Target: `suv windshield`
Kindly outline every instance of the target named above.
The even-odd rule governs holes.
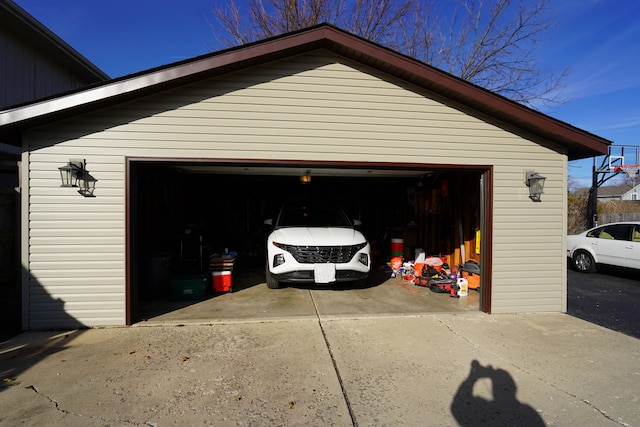
[[[339,207],[323,206],[286,206],[281,209],[276,227],[352,227],[352,223],[343,211]]]

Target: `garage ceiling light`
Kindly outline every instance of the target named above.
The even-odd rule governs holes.
[[[311,175],[310,177],[311,170],[307,170],[305,175],[301,175],[300,178],[300,183],[303,184],[307,184],[311,182]]]

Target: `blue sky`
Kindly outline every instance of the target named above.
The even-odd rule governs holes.
[[[545,66],[559,70],[569,67],[569,74],[563,89],[563,97],[569,99],[564,104],[541,108],[544,113],[612,141],[618,146],[640,146],[640,0],[556,0],[551,3],[557,28],[548,34],[540,59]],[[216,43],[212,26],[214,4],[222,0],[54,0],[14,0],[20,6],[113,78],[207,53],[220,48]],[[590,185],[593,159],[569,163],[569,174],[581,187]]]
[[[640,146],[640,2],[633,0],[565,0],[552,2],[558,27],[549,35],[552,42],[547,45],[542,59],[544,63],[560,68],[569,66],[570,74],[565,83],[563,95],[569,99],[566,103],[543,109],[546,114],[610,140],[617,146]],[[571,163],[568,174],[585,186],[590,186],[593,159]],[[636,163],[636,158],[631,158],[629,163]],[[597,159],[598,167],[602,159]]]

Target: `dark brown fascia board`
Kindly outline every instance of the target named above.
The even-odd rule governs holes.
[[[46,55],[50,56],[87,82],[92,83],[108,80],[111,78],[94,64],[65,42],[27,12],[11,0],[0,0],[0,25],[5,28],[14,32],[41,51]]]
[[[290,34],[265,41],[202,56],[189,60],[119,78],[55,96],[11,108],[0,112],[0,128],[5,126],[10,127],[23,123],[29,126],[43,123],[96,108],[125,101],[166,88],[174,87],[266,62],[282,58],[322,47],[323,41],[310,35],[301,40],[294,35]]]
[[[607,140],[555,119],[496,94],[469,83],[421,62],[368,41],[327,24],[322,25],[202,56],[113,80],[45,101],[41,101],[0,113],[0,127],[23,122],[58,113],[84,111],[91,105],[100,106],[123,101],[166,88],[173,87],[321,48],[326,49],[401,79],[467,106],[479,112],[559,144],[568,148],[570,160],[606,153],[611,142]]]

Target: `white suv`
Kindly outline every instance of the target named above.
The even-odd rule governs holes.
[[[285,205],[280,211],[275,221],[268,219],[265,224],[272,225],[273,229],[267,238],[267,257],[265,273],[267,286],[273,289],[280,288],[280,282],[325,284],[334,282],[363,281],[368,277],[371,265],[370,246],[362,233],[354,228],[361,222],[350,220],[340,207],[317,205]]]

